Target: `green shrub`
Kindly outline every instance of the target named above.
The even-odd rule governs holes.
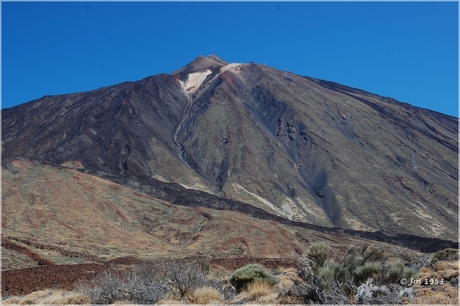
[[[330,257],[330,248],[325,243],[312,245],[307,252],[295,261],[299,277],[301,281],[297,283],[288,290],[283,291],[280,296],[287,299],[299,300],[306,304],[348,304],[356,302],[355,297],[360,299],[362,303],[385,303],[392,304],[401,302],[402,298],[413,298],[412,289],[400,286],[399,282],[403,278],[409,279],[416,276],[416,272],[409,262],[404,262],[400,259],[396,261],[386,258],[382,249],[373,247],[367,244],[358,247],[351,245],[342,255],[337,258]]]
[[[314,243],[308,248],[307,252],[307,256],[312,262],[314,267],[312,268],[317,269],[323,266],[325,261],[329,257],[331,250],[330,246],[323,242],[318,242],[320,243]]]
[[[250,264],[236,270],[231,276],[230,281],[235,288],[240,291],[246,287],[250,283],[254,281],[260,281],[269,283],[271,285],[278,283],[278,279],[264,268],[264,267],[258,264]]]
[[[378,262],[369,261],[364,264],[365,265],[359,266],[353,271],[353,276],[356,284],[360,284],[370,278],[374,279],[378,277],[383,268],[381,263],[379,262]]]
[[[207,274],[209,273],[210,267],[208,263],[204,261],[202,261],[201,264],[201,268],[203,271],[204,272]]]
[[[316,284],[321,288],[326,289],[337,282],[343,282],[351,277],[349,277],[350,274],[345,267],[341,264],[337,262],[333,261],[327,261],[317,272],[315,276],[316,278]]]
[[[432,263],[432,258],[426,254],[422,254],[414,250],[408,250],[394,249],[395,253],[398,254],[399,258],[403,261],[405,265],[410,267],[412,270],[417,271],[425,267],[430,267]]]
[[[450,261],[454,261],[458,260],[458,249],[448,248],[446,249],[445,249],[436,253],[433,257],[432,262],[434,264],[438,261],[445,261],[443,260]]]
[[[389,284],[397,284],[402,278],[409,279],[415,275],[415,272],[410,268],[406,266],[401,262],[398,262],[398,263],[390,265],[385,266],[384,272],[384,276],[383,282]]]
[[[385,260],[384,250],[380,248],[376,248],[371,246],[369,247],[367,247],[365,251],[363,253],[364,260],[367,262],[368,261],[381,261]]]
[[[348,256],[343,260],[339,262],[351,273],[357,269],[359,267],[364,265],[365,263],[365,259],[361,256],[359,255],[355,257],[356,256],[349,255],[351,256]]]

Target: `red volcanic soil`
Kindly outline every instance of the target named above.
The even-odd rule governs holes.
[[[91,278],[111,268],[121,268],[121,265],[126,265],[139,264],[141,261],[135,258],[126,257],[113,260],[109,263],[101,264],[84,264],[62,265],[52,265],[6,271],[2,271],[2,296],[28,294],[35,291],[53,288],[68,289],[72,289],[77,281]],[[252,263],[258,263],[269,269],[276,269],[280,267],[289,267],[293,266],[293,261],[289,259],[271,258],[216,258],[212,259],[194,258],[187,258],[186,261],[193,260],[204,261],[210,264],[211,269],[224,269],[231,272],[242,266]]]
[[[110,265],[104,264],[78,264],[74,265],[54,265],[6,271],[2,271],[2,296],[13,295],[24,295],[35,291],[53,288],[71,289],[76,281],[80,279],[88,279],[98,273],[100,273],[108,269]]]

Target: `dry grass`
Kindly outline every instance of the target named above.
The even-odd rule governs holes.
[[[175,299],[166,298],[168,299],[161,300],[156,304],[161,305],[180,305],[184,304],[184,303],[178,300],[173,300]]]
[[[187,302],[191,304],[217,304],[222,303],[223,299],[222,295],[220,293],[217,289],[209,287],[203,287],[195,290],[188,296],[186,298]]]
[[[73,291],[55,290],[50,290],[48,289],[34,292],[22,297],[12,297],[1,302],[4,304],[62,304],[89,304],[90,302],[89,298],[81,293]]]
[[[454,285],[450,282],[458,277],[459,263],[456,261],[438,261],[432,267],[422,268],[419,272],[419,278],[423,280],[426,279],[438,279],[439,282],[442,278],[443,284],[435,284],[419,288],[416,291],[416,297],[412,302],[416,304],[449,304],[458,305],[458,285]]]
[[[279,281],[280,282],[273,287],[280,289],[287,288],[293,286],[295,281],[300,281],[300,279],[298,276],[297,270],[294,268],[288,268],[281,270],[279,275],[277,276]]]
[[[422,288],[417,291],[417,295],[411,303],[418,304],[439,304],[458,305],[459,300],[458,299],[458,288],[451,286],[447,286],[443,288],[439,287]]]
[[[273,291],[273,286],[266,282],[262,281],[253,281],[247,285],[245,289],[239,294],[238,299],[242,299],[246,301],[248,300],[259,303],[270,304],[274,303],[277,297],[277,293]]]
[[[446,281],[458,276],[459,266],[458,262],[450,261],[440,261],[433,264],[433,267],[427,268],[422,268],[419,273],[419,278],[423,279],[438,278],[438,279],[442,278]]]

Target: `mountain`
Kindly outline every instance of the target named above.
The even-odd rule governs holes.
[[[214,55],[197,57],[194,61],[170,74],[155,75],[136,82],[127,82],[87,92],[45,97],[2,111],[2,164],[10,176],[20,173],[15,160],[60,168],[75,168],[82,173],[95,175],[173,204],[237,210],[275,220],[366,232],[380,231],[388,235],[409,235],[458,241],[458,207],[458,119],[361,90],[252,63],[228,63]],[[14,198],[3,194],[3,202]]]

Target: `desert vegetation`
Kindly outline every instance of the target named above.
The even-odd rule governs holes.
[[[73,291],[55,290],[44,290],[35,292],[25,296],[16,296],[2,299],[4,304],[113,304],[117,303],[138,304],[406,304],[458,304],[458,250],[448,249],[429,255],[411,251],[393,251],[398,256],[390,256],[383,250],[367,244],[356,246],[350,245],[344,252],[333,248],[324,242],[312,243],[303,255],[294,257],[294,266],[269,270],[259,264],[248,264],[231,271],[214,270],[207,261],[164,260],[148,262],[119,269],[113,269],[103,272],[91,279],[78,281]]]

